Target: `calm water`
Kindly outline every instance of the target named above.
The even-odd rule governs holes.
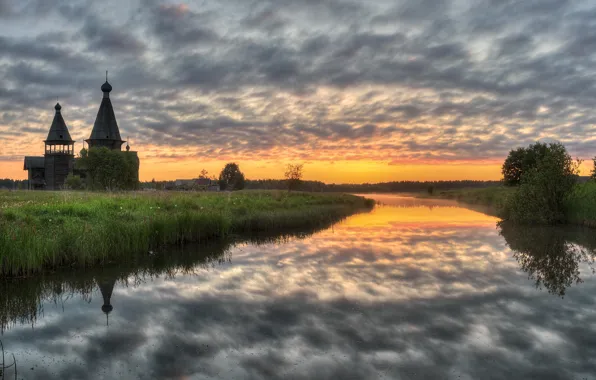
[[[224,243],[150,255],[150,262],[134,268],[108,268],[87,274],[79,273],[0,283],[0,337],[8,354],[15,354],[20,378],[31,379],[508,379],[596,379],[596,284],[592,272],[596,232],[577,228],[523,229],[496,225],[496,218],[443,201],[377,196],[387,204],[314,234],[232,245]]]

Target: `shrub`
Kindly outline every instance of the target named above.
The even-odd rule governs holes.
[[[75,190],[80,190],[84,188],[84,184],[79,175],[77,175],[69,174],[66,179],[65,184],[68,189]]]

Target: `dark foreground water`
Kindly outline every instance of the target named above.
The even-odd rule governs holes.
[[[0,283],[0,323],[7,364],[16,357],[20,379],[483,379],[596,379],[596,283],[592,274],[596,231],[576,228],[525,229],[508,226],[497,227],[495,218],[442,201],[425,201],[389,196],[378,196],[388,204],[368,213],[356,215],[326,230],[274,242],[267,239],[235,245],[227,243],[149,254],[150,261],[130,268],[112,267],[86,273],[74,273]],[[5,378],[13,378],[12,368],[7,370]]]

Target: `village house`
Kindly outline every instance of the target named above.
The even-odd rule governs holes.
[[[208,178],[202,177],[192,179],[176,179],[174,182],[174,189],[179,190],[187,190],[210,191],[219,191],[220,187],[217,181]]]

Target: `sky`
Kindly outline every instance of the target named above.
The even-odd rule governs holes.
[[[89,136],[102,98],[101,88],[107,70],[114,91],[110,94],[122,136],[141,157],[140,180],[195,178],[203,168],[216,175],[227,162],[237,162],[248,178],[282,178],[286,163],[304,163],[305,179],[347,183],[401,180],[500,179],[500,166],[510,150],[536,141],[564,143],[571,155],[587,160],[596,155],[595,127],[596,117],[596,1],[575,0],[415,0],[204,0],[200,1],[108,0],[100,2],[85,0],[0,0],[0,177],[25,178],[23,156],[43,154],[43,142],[51,124],[57,99],[62,106],[62,112],[78,150]],[[585,161],[582,174],[588,174],[590,162]]]

